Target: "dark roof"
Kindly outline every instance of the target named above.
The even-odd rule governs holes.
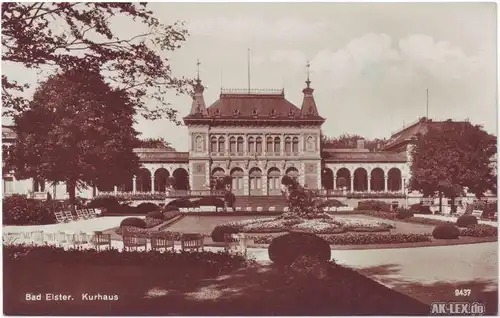
[[[382,147],[382,150],[386,150],[393,149],[399,147],[403,144],[407,144],[410,140],[420,134],[424,135],[428,132],[430,127],[440,129],[442,129],[445,125],[461,123],[460,122],[442,121],[436,121],[429,120],[425,118],[421,118],[416,122],[407,127],[392,135],[388,142]]]
[[[219,99],[212,104],[208,109],[208,118],[219,119],[255,119],[278,120],[288,120],[292,121],[301,118],[301,110],[285,98],[283,90],[230,90],[226,89],[221,92]],[[305,116],[301,119],[305,119],[325,121],[321,116]],[[196,118],[203,118],[203,116],[194,116],[188,115],[185,119]]]
[[[139,162],[188,162],[188,158],[189,152],[179,152],[168,149],[152,148],[137,148],[133,150],[139,157]]]
[[[333,152],[325,151],[321,154],[325,162],[339,162],[337,163],[347,162],[401,162],[402,163],[407,162],[406,153],[388,152]]]

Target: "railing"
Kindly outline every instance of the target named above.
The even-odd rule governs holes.
[[[236,89],[222,88],[221,90],[221,94],[234,95],[238,94],[259,95],[283,95],[284,93],[284,89]]]
[[[224,196],[226,190],[173,190],[169,192],[109,192],[100,192],[96,197],[115,197],[119,199],[126,200],[164,200],[167,198],[186,197],[219,196],[219,197]]]

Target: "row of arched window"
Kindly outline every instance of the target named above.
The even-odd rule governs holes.
[[[266,137],[265,150],[268,153],[282,153],[281,144],[281,137]],[[263,137],[249,137],[247,143],[247,151],[251,153],[263,153]],[[226,152],[226,140],[224,136],[215,137],[217,136],[211,137],[210,152]],[[229,138],[229,147],[228,151],[232,153],[240,153],[244,152],[244,137],[233,137],[235,136]],[[299,153],[299,137],[286,137],[284,141],[284,151],[287,153]]]

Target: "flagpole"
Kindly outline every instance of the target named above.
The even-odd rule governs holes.
[[[250,49],[248,49],[247,63],[248,73],[248,93],[250,93],[251,86],[250,82],[251,84],[250,69]]]

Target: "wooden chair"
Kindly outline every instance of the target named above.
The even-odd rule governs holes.
[[[21,239],[22,239],[21,233],[17,233],[5,232],[3,234],[3,243],[6,245],[17,244],[21,243]]]
[[[97,216],[96,212],[94,208],[91,208],[87,209],[87,210],[89,214],[90,218],[97,218]]]
[[[135,250],[137,251],[140,247],[144,247],[145,251],[147,251],[147,238],[140,237],[132,235],[126,234],[126,233],[122,235],[122,239],[124,248],[124,251],[130,251]]]
[[[65,223],[69,221],[66,216],[62,211],[57,211],[59,212],[54,212],[55,218],[56,216],[56,221],[59,223]]]
[[[174,241],[172,237],[168,237],[165,235],[153,235],[151,238],[151,249],[154,250],[158,250],[165,249],[165,252],[166,251],[170,249],[173,251],[175,250]]]
[[[263,208],[262,207],[258,207],[256,208],[257,212],[262,212],[263,210]]]
[[[225,246],[224,248],[226,252],[233,254],[239,254],[245,257],[246,259],[247,255],[247,237],[243,234],[242,233],[238,234],[233,234],[226,233],[224,236]]]
[[[246,210],[247,212],[251,212],[252,211],[252,207],[248,206],[247,205]]]
[[[44,231],[32,231],[31,234],[31,239],[32,243],[36,245],[39,244],[43,244],[44,242]]]
[[[44,243],[51,245],[57,245],[57,240],[58,236],[57,233],[51,232],[43,232],[43,237]]]
[[[106,247],[107,245],[108,249],[111,249],[111,234],[105,234],[101,232],[94,232],[94,233],[91,239],[91,244],[98,250],[100,250],[101,246]]]
[[[64,214],[68,221],[70,221],[77,220],[77,219],[73,214],[71,210],[66,210],[65,209]]]
[[[81,231],[83,232],[76,233],[74,236],[74,244],[77,246],[81,246],[86,244],[90,244],[92,241],[92,236],[94,235]]]
[[[181,238],[181,248],[184,252],[185,251],[195,250],[198,251],[201,249],[202,252],[204,249],[204,240],[202,235],[197,233],[195,234],[183,234]]]

